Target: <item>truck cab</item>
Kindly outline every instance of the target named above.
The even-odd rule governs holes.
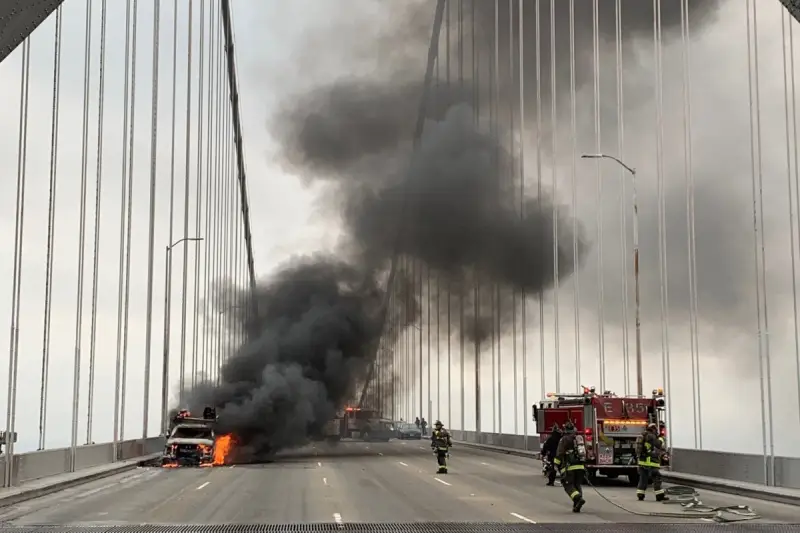
[[[173,427],[166,442],[165,450],[161,465],[168,467],[189,466],[211,466],[213,462],[216,436],[213,427],[213,421],[205,419],[197,419],[185,417]]]

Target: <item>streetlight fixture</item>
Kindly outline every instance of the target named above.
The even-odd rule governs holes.
[[[194,241],[204,241],[203,237],[184,237],[166,246],[165,255],[166,274],[165,279],[165,301],[164,324],[164,336],[162,378],[162,417],[161,424],[163,433],[166,434],[168,426],[167,424],[169,369],[170,327],[170,323],[171,315],[170,311],[171,297],[171,257],[172,249],[183,242]]]
[[[618,158],[614,156],[605,154],[583,154],[580,158],[593,159],[609,159],[617,163],[631,174],[632,178],[633,230],[633,258],[634,268],[635,302],[636,360],[637,396],[643,397],[643,382],[642,359],[640,304],[639,264],[638,205],[636,179],[636,170],[626,164]]]

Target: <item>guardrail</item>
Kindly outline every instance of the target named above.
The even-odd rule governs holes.
[[[793,458],[779,456],[768,458],[774,465],[774,480],[765,483],[765,458],[761,455],[733,453],[677,448],[671,449],[670,468],[673,472],[690,474],[732,481],[793,489],[800,489],[800,458]],[[541,445],[539,435],[529,435],[526,439],[523,435],[481,432],[457,430],[450,430],[454,439],[469,443],[500,447],[532,452],[538,452]],[[771,472],[771,464],[767,463],[766,471]]]
[[[93,444],[76,447],[75,471],[120,461],[146,456],[162,450],[164,445],[164,437],[153,437],[146,439],[138,439],[122,441],[117,444],[117,455],[115,459],[113,443]],[[13,455],[12,487],[28,481],[63,474],[70,472],[70,447],[30,452]],[[7,466],[6,457],[0,457],[0,479],[4,479],[5,470]]]

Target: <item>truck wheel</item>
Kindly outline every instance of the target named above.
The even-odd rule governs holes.
[[[637,486],[639,482],[639,475],[637,471],[636,473],[632,473],[628,475],[628,481],[630,486]]]

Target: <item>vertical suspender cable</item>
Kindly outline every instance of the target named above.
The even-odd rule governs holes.
[[[57,184],[57,166],[58,154],[60,103],[61,50],[63,17],[61,4],[56,11],[54,47],[53,92],[52,108],[49,182],[48,217],[44,310],[42,354],[41,386],[39,418],[39,451],[46,447],[47,405],[49,382],[49,374],[53,278],[55,220]]]
[[[211,206],[213,174],[216,162],[216,131],[218,119],[221,79],[221,53],[219,49],[219,28],[218,15],[216,9],[210,9],[210,48],[209,59],[210,63],[209,108],[207,129],[205,215],[204,234],[205,239],[203,269],[204,284],[203,295],[203,318],[204,322],[203,351],[201,367],[204,382],[208,380],[211,356],[211,343],[213,310],[210,301],[212,292],[211,281],[211,255],[214,244],[211,240]]]
[[[130,127],[126,151],[128,170],[127,169],[128,178],[126,225],[125,262],[125,275],[124,284],[125,288],[124,305],[122,364],[120,440],[124,440],[124,435],[127,381],[127,370],[128,330],[130,306],[130,281],[132,234],[134,161],[135,121],[136,71],[138,0],[133,0],[131,55],[131,96],[129,112],[130,120]]]
[[[152,324],[154,269],[155,223],[156,202],[158,122],[158,99],[160,58],[159,54],[160,46],[160,0],[156,0],[154,4],[154,16],[152,70],[151,130],[150,163],[149,212],[149,220],[147,294],[146,305],[147,312],[146,321],[144,376],[143,422],[142,438],[147,438],[149,419],[152,329]]]
[[[542,205],[541,200],[543,192],[542,187],[542,149],[541,142],[543,129],[542,124],[541,66],[541,0],[535,0],[535,20],[536,48],[535,52],[536,104],[536,154],[537,176],[537,189],[538,209],[541,213]],[[545,373],[545,349],[544,326],[544,292],[540,290],[538,294],[539,308],[539,345],[540,371],[540,396],[544,397],[546,388]]]
[[[191,162],[191,124],[192,114],[193,48],[193,30],[194,23],[193,2],[189,2],[187,46],[187,86],[185,150],[185,167],[183,216],[183,238],[188,240],[189,222],[191,177],[192,173]],[[179,402],[183,405],[185,394],[185,359],[186,345],[188,273],[188,242],[183,242],[183,251],[182,281],[181,304],[181,329],[180,352],[179,381]]]
[[[460,376],[461,430],[465,431],[466,410],[465,395],[466,386],[465,379],[466,366],[465,355],[465,295],[466,287],[460,284],[459,289],[459,324]],[[462,95],[465,88],[464,69],[464,9],[463,4],[464,0],[458,0],[458,43],[459,65],[458,69],[459,83],[459,88]]]
[[[19,351],[19,328],[21,299],[22,265],[24,241],[24,215],[26,184],[29,84],[30,76],[30,57],[31,53],[30,38],[26,38],[23,44],[21,81],[19,131],[15,217],[14,258],[12,285],[9,362],[5,443],[5,464],[9,465],[4,470],[4,487],[12,486],[14,479],[14,459],[17,394]]]
[[[125,243],[127,182],[130,178],[127,172],[127,142],[129,114],[129,72],[131,64],[131,54],[132,4],[131,0],[127,0],[126,10],[125,61],[122,142],[122,160],[120,194],[120,219],[118,287],[118,297],[115,378],[114,427],[114,461],[118,459],[116,448],[118,441],[122,439],[124,434],[124,402],[121,406],[122,390],[124,386],[123,368],[124,364],[123,351],[124,334],[123,323],[124,297]]]
[[[223,318],[227,338],[225,354],[225,358],[229,357],[230,353],[230,335],[232,312],[231,292],[232,288],[231,283],[231,264],[232,254],[231,249],[232,203],[232,187],[235,177],[232,164],[234,159],[231,157],[228,162],[228,170],[225,185],[225,194],[224,198],[225,206],[224,229],[224,263],[223,278],[225,285],[224,295],[225,307]]]
[[[445,292],[447,300],[447,419],[448,424],[453,424],[452,413],[451,348],[451,287],[448,278],[448,282]],[[451,98],[452,91],[451,80],[451,10],[452,4],[450,0],[446,0],[445,5],[445,26],[446,30],[445,45],[445,67],[446,89],[447,99]],[[438,367],[437,376],[441,374],[440,352],[441,348],[440,337],[440,322],[441,318],[440,305],[441,292],[440,289],[440,279],[437,275],[437,365]],[[439,385],[437,391],[437,406],[438,417],[441,417],[441,385]]]
[[[206,18],[205,11],[205,0],[201,0],[200,15],[199,45],[198,106],[197,143],[197,154],[195,186],[195,237],[201,237],[202,190],[203,160],[204,103],[204,91],[206,84],[205,59],[205,41],[206,35],[205,22]],[[192,340],[191,381],[194,384],[198,366],[198,341],[199,289],[200,265],[200,244],[198,241],[194,247],[192,315]],[[213,12],[213,2],[208,11]],[[211,47],[209,43],[209,57]]]
[[[482,372],[481,349],[481,331],[482,327],[480,323],[481,299],[481,288],[480,277],[476,271],[474,287],[474,306],[475,348],[474,374],[475,384],[475,413],[476,431],[480,437],[482,431],[481,408],[481,376]],[[480,96],[481,92],[480,79],[480,58],[476,33],[476,0],[471,0],[471,30],[472,60],[474,103],[474,117],[476,128],[480,130]]]
[[[525,77],[524,60],[524,22],[523,0],[519,0],[518,6],[519,40],[519,138],[520,145],[519,158],[520,192],[520,216],[524,220],[526,216],[525,185],[526,180],[524,163],[525,145],[525,124],[526,120],[525,109],[525,98],[524,81]],[[522,385],[523,407],[523,435],[524,449],[528,450],[528,418],[527,414],[528,398],[526,339],[527,340],[526,294],[524,289],[520,291],[521,311],[522,346]]]
[[[569,52],[570,88],[570,109],[571,165],[572,211],[573,281],[574,287],[573,292],[575,360],[575,377],[576,391],[581,391],[581,362],[580,339],[580,280],[579,247],[578,208],[578,190],[576,165],[577,157],[577,117],[576,74],[575,0],[570,0],[569,7],[569,30],[570,48]]]
[[[516,56],[514,48],[514,0],[508,0],[509,18],[508,30],[509,34],[509,107],[510,112],[509,145],[511,164],[509,171],[509,180],[512,193],[512,203],[514,199],[514,190],[516,175],[516,167],[519,157],[517,150],[522,151],[522,141],[520,137],[518,148],[515,137],[516,129],[515,113],[516,107],[514,99],[516,95],[514,85],[515,81],[515,67],[514,63]],[[518,320],[517,305],[519,289],[515,287],[512,290],[512,334],[513,342],[512,346],[513,356],[513,362],[512,367],[514,379],[513,386],[513,398],[514,414],[513,433],[518,436],[519,432],[518,359],[518,352],[517,348],[518,340]],[[520,206],[523,199],[520,197]]]
[[[663,151],[663,138],[664,134],[663,117],[663,83],[661,7],[661,0],[653,0],[654,34],[655,91],[656,107],[656,157],[658,192],[658,222],[659,244],[659,267],[661,302],[662,357],[662,380],[667,378],[667,362],[669,358],[669,318],[668,295],[668,274],[666,240],[666,217]]]
[[[630,392],[630,361],[629,338],[629,318],[628,261],[628,245],[627,222],[628,201],[627,192],[627,174],[625,168],[619,168],[621,188],[620,201],[620,229],[622,276],[623,347],[623,365],[624,393],[626,397]],[[617,116],[617,139],[619,156],[623,161],[625,158],[624,141],[624,93],[622,71],[623,60],[622,35],[622,0],[616,0],[615,11],[616,90]]]
[[[554,343],[555,386],[559,392],[561,388],[559,306],[559,292],[560,288],[559,263],[558,220],[557,204],[558,184],[557,176],[558,172],[558,150],[557,83],[556,29],[555,0],[550,0],[550,47],[551,115],[550,119],[552,156],[551,165],[553,206],[552,211],[553,265],[553,293]]]
[[[690,54],[689,11],[688,0],[681,0],[683,65],[684,135],[685,172],[687,180],[686,186],[688,247],[690,294],[690,342],[693,367],[693,399],[695,415],[695,445],[696,449],[702,449],[702,418],[700,388],[701,384],[700,373],[700,355],[698,341],[697,283],[696,266],[695,221],[694,199],[695,187],[692,159],[691,104],[691,67]],[[672,429],[672,405],[670,360],[668,354],[666,371],[667,405],[668,426]]]
[[[494,433],[502,433],[501,388],[501,346],[500,323],[501,302],[499,285],[494,283],[492,337],[492,367],[493,381],[492,388],[493,392],[492,397],[493,421]],[[495,0],[494,13],[494,59],[492,63],[493,77],[493,101],[490,107],[493,111],[494,136],[496,145],[495,162],[499,191],[503,190],[500,183],[502,171],[500,160],[499,115],[500,104],[499,83],[499,0]],[[497,202],[505,200],[498,194]]]
[[[176,124],[177,70],[178,12],[178,0],[173,0],[172,80],[170,144],[170,190],[169,197],[168,246],[174,242],[174,208],[175,186],[175,160]],[[162,409],[165,413],[168,405],[169,389],[169,374],[170,362],[169,358],[170,348],[170,327],[164,331],[162,371],[163,380],[162,387]],[[171,287],[172,267],[172,253],[168,253],[167,258],[165,286],[166,294],[165,314],[172,315],[172,299],[171,290],[166,290],[166,287]],[[169,324],[171,320],[165,319],[165,323]]]
[[[596,164],[597,187],[596,191],[597,263],[598,284],[597,288],[598,302],[598,350],[600,390],[605,391],[606,387],[605,335],[604,300],[604,269],[603,242],[604,238],[603,231],[603,176],[600,158],[595,160]],[[599,9],[598,0],[593,0],[592,12],[593,24],[593,84],[594,118],[595,152],[599,154],[602,148],[601,136],[600,91],[600,62]]]
[[[762,319],[761,268],[759,243],[760,239],[758,219],[758,201],[757,197],[758,181],[761,164],[759,159],[760,153],[760,131],[756,124],[754,113],[758,114],[759,104],[758,78],[753,72],[758,66],[752,55],[758,51],[754,44],[758,37],[754,27],[751,35],[751,25],[756,26],[753,19],[755,7],[751,8],[751,0],[746,0],[746,9],[748,65],[749,110],[750,126],[752,195],[753,207],[752,205],[753,222],[756,304],[757,332],[759,367],[759,376],[761,403],[763,470],[765,485],[770,485],[771,478],[770,474],[768,450],[767,417],[765,382],[769,383],[769,374],[765,372],[765,339],[768,333],[767,327],[762,327]]]
[[[72,408],[72,424],[70,462],[70,471],[74,472],[76,468],[76,450],[78,435],[78,427],[80,382],[84,289],[84,268],[86,237],[86,215],[88,168],[88,142],[89,102],[91,71],[92,15],[92,2],[86,2],[86,15],[84,61],[84,88],[82,130],[80,203],[77,278],[75,336],[73,381]]]
[[[755,96],[757,158],[758,165],[757,178],[758,203],[759,219],[758,223],[761,236],[760,250],[761,270],[761,291],[763,295],[764,311],[764,368],[765,386],[767,401],[767,431],[769,443],[769,479],[771,484],[775,486],[775,462],[773,414],[773,402],[771,380],[771,355],[769,333],[768,295],[766,288],[766,265],[763,186],[763,169],[761,134],[760,89],[757,4],[754,3],[752,11],[753,15],[753,45]]]
[[[787,21],[787,15],[786,10],[782,10],[781,17],[781,26],[784,94],[786,153],[787,188],[789,213],[790,247],[792,282],[793,321],[795,348],[795,360],[800,362],[800,332],[798,328],[798,315],[795,247],[795,219],[793,189],[791,147],[794,144],[790,129],[789,84],[788,80],[789,64],[786,51],[787,43],[786,28],[787,24],[791,27],[791,21]],[[800,384],[798,384],[798,397],[800,400]],[[788,45],[793,46],[790,39]]]
[[[800,180],[798,179],[800,171],[800,154],[798,148],[796,85],[795,76],[794,41],[793,30],[793,23],[789,20],[789,40],[790,62],[791,91],[792,113],[792,128],[794,172],[793,181],[795,186],[794,188],[795,204],[800,211]],[[800,352],[797,348],[799,342],[796,336],[795,368],[796,370],[796,379],[798,398],[798,405],[797,414],[800,419]],[[800,216],[797,216],[797,231],[798,239],[800,239]]]
[[[93,260],[92,292],[89,371],[87,417],[86,444],[90,444],[92,440],[95,371],[97,310],[100,243],[100,227],[102,190],[103,154],[104,103],[105,91],[105,65],[106,49],[107,1],[103,0],[101,6],[101,27],[99,73],[97,148],[94,235]]]
[[[222,356],[221,351],[221,341],[222,335],[220,313],[223,308],[223,299],[221,283],[222,274],[221,263],[223,251],[221,238],[223,189],[227,167],[228,147],[228,107],[227,103],[221,107],[221,120],[218,127],[220,132],[220,148],[221,152],[218,160],[214,200],[215,205],[214,210],[215,214],[213,231],[215,252],[214,261],[214,289],[215,307],[213,317],[215,334],[214,343],[214,359],[211,370],[211,374],[215,383],[217,379],[217,370]]]

